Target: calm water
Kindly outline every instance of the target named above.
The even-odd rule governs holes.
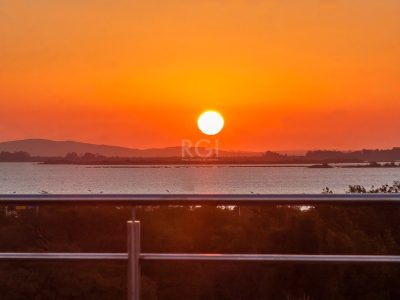
[[[329,187],[338,193],[343,193],[349,184],[360,184],[368,187],[372,185],[390,184],[400,180],[400,168],[351,168],[311,169],[303,166],[297,167],[221,166],[157,166],[127,167],[103,166],[99,167],[68,165],[41,165],[33,163],[0,163],[0,193],[40,193],[44,191],[51,193],[208,193],[318,193],[325,187]]]

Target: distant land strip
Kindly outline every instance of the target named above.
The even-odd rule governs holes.
[[[390,149],[366,149],[354,151],[320,150],[305,151],[304,154],[287,154],[271,151],[260,152],[219,150],[206,148],[191,148],[185,149],[179,146],[162,148],[134,149],[108,145],[100,145],[69,141],[55,141],[43,139],[28,139],[14,141],[0,142],[0,162],[35,162],[45,164],[70,164],[93,165],[132,165],[203,164],[256,165],[277,164],[314,164],[313,168],[330,168],[329,164],[342,163],[351,163],[359,165],[345,167],[397,167],[400,160],[400,147],[394,147]]]

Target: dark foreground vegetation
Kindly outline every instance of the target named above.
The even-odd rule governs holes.
[[[400,208],[386,207],[374,208],[370,207],[320,206],[307,209],[281,207],[246,207],[236,208],[196,207],[165,207],[143,208],[138,211],[138,216],[142,223],[142,247],[144,252],[194,252],[324,254],[400,254]],[[260,263],[146,262],[142,268],[142,299],[400,299],[400,266],[300,265],[273,265]],[[126,222],[130,217],[130,209],[114,207],[42,207],[38,210],[7,207],[7,215],[3,206],[0,215],[0,251],[87,252],[126,252]],[[0,299],[126,299],[126,267],[124,262],[0,262]],[[371,192],[400,193],[400,183],[368,190],[360,186],[351,186],[349,192],[358,193]]]

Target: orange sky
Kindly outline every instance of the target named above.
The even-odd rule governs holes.
[[[83,1],[25,0],[2,0],[0,4],[0,141],[27,138],[45,138],[120,145],[140,148],[179,145],[182,139],[197,139],[202,137],[196,126],[197,116],[205,109],[218,109],[225,117],[226,127],[218,137],[221,148],[245,150],[290,150],[324,148],[345,149],[400,146],[400,2],[396,0],[201,0],[87,0]]]

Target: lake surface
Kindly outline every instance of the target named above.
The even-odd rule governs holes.
[[[335,193],[344,193],[350,184],[359,184],[367,187],[393,183],[400,180],[400,168],[349,168],[311,169],[304,166],[254,166],[232,165],[192,166],[92,166],[70,165],[42,165],[34,163],[0,163],[0,194],[25,193],[39,194],[44,191],[50,193],[166,193],[321,193],[323,188],[330,187]]]

